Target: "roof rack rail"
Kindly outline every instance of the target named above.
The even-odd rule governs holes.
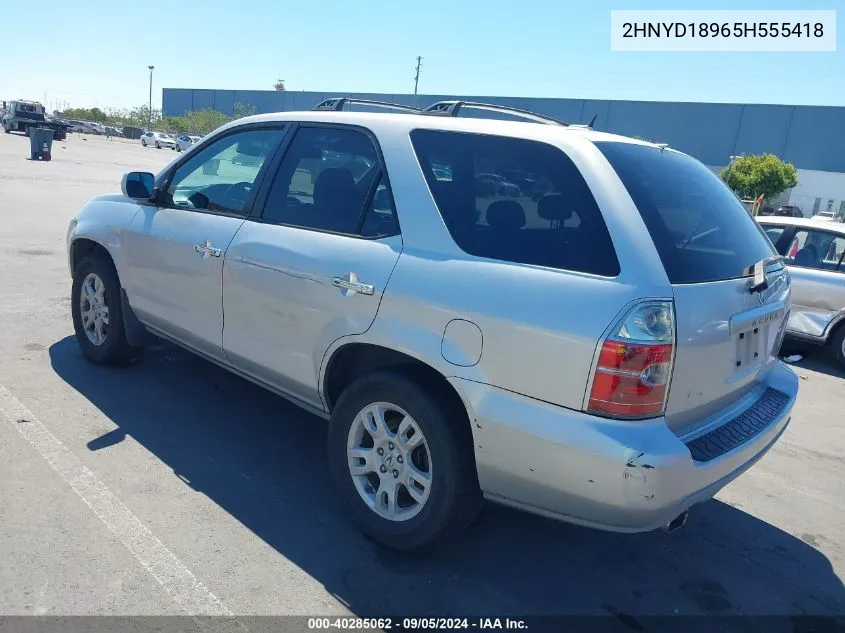
[[[346,104],[356,104],[380,107],[418,113],[422,112],[421,108],[399,104],[372,100],[360,99],[345,97],[336,97],[327,99],[321,102],[312,109],[316,111],[320,110],[324,111],[328,110],[333,111],[342,111]]]
[[[463,107],[471,108],[516,115],[536,122],[566,126],[569,126],[569,124],[554,118],[526,110],[507,106],[477,102],[456,100],[458,101],[441,101],[433,104],[425,109],[423,113],[457,117]]]

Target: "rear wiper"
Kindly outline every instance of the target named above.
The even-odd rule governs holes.
[[[768,281],[766,275],[766,268],[771,264],[784,261],[784,257],[779,255],[765,258],[745,268],[744,275],[753,274],[753,279],[749,284],[748,288],[750,293],[760,292],[768,289]]]

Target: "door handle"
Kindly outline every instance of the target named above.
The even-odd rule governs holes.
[[[332,282],[334,286],[342,288],[366,295],[374,295],[374,285],[363,283],[358,281],[358,276],[354,273],[350,273],[342,277],[333,277]]]
[[[220,257],[222,253],[221,249],[213,247],[210,240],[206,240],[204,244],[195,244],[194,247],[195,252],[202,254],[206,256]]]

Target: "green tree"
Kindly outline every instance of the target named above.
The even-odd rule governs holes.
[[[200,134],[206,134],[229,122],[232,119],[221,112],[210,108],[204,109],[187,113],[184,117],[188,131]]]
[[[91,122],[110,123],[114,122],[113,111],[106,112],[96,107],[92,108],[73,108],[65,110],[62,114],[65,118],[87,121]]]
[[[188,123],[185,117],[163,117],[161,121],[161,127],[165,130],[172,133],[182,133],[190,131],[189,128]]]
[[[234,104],[234,119],[237,119],[245,117],[252,116],[257,114],[257,110],[256,106],[248,106],[239,102]]]
[[[149,124],[153,130],[164,130],[175,133],[191,132],[201,134],[206,134],[233,120],[257,114],[257,107],[235,103],[233,117],[211,108],[188,112],[179,117],[162,117],[162,111],[154,108],[151,113],[148,104],[129,109],[108,108],[104,111],[98,108],[74,108],[65,110],[63,114],[65,118],[87,121],[97,121],[102,123],[133,126],[146,129]]]
[[[793,164],[786,163],[773,154],[738,156],[732,164],[722,169],[719,176],[740,198],[747,199],[755,198],[763,193],[765,199],[772,199],[784,191],[795,186],[798,181],[798,173]]]

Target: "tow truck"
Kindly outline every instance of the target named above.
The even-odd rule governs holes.
[[[45,111],[42,104],[36,101],[18,100],[7,102],[2,102],[2,109],[7,110],[2,119],[3,131],[8,134],[13,131],[22,132],[28,137],[30,127],[37,127],[54,129],[54,140],[65,140],[68,128],[64,124],[45,115]]]

